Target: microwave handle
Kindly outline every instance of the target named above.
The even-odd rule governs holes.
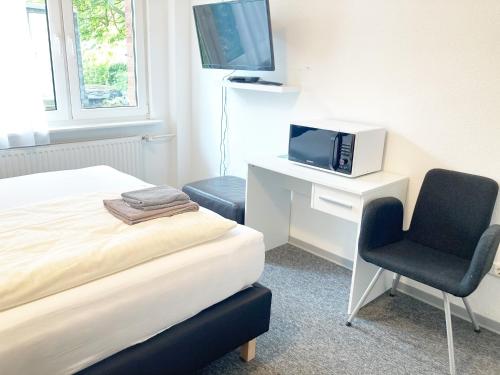
[[[339,165],[339,158],[340,154],[339,150],[340,146],[339,144],[340,138],[340,133],[337,133],[333,140],[331,156],[330,162],[330,166],[332,170],[337,170]]]

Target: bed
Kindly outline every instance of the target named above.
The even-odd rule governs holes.
[[[256,283],[262,273],[264,262],[264,245],[261,233],[243,226],[237,226],[217,239],[152,260],[101,278],[0,312],[0,374],[66,374],[79,372],[96,374],[127,373],[191,373],[227,352],[241,346],[243,358],[251,359],[253,355],[255,338],[268,330],[271,299],[270,291]],[[138,189],[150,186],[142,181],[105,166],[75,170],[44,173],[0,180],[0,210],[13,209],[43,201],[96,192],[113,193]]]

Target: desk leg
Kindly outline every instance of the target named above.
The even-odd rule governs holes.
[[[358,244],[361,227],[358,223],[358,228],[356,242],[350,295],[348,311],[350,315],[373,278],[377,271],[378,267],[364,261],[358,254]],[[404,205],[406,202],[406,197],[408,186],[408,179],[385,187],[383,191],[378,192],[376,195],[372,195],[369,199],[365,198],[363,205],[367,203],[370,199],[374,199],[389,196],[399,199]],[[392,272],[384,272],[365,302],[365,305],[379,296],[389,289],[392,285]],[[359,224],[362,218],[360,216]]]
[[[280,175],[249,164],[248,168],[246,198],[245,221],[246,225],[263,233],[266,249],[267,250],[286,244],[289,238],[289,228],[291,197],[291,192],[282,187]]]
[[[351,314],[374,277],[379,267],[378,267],[363,260],[358,254],[359,226],[358,224],[358,233],[356,241],[355,256],[352,277],[348,310],[348,314]],[[371,292],[368,296],[363,306],[367,304],[382,294],[389,289],[388,276],[391,272],[384,272],[381,276]]]

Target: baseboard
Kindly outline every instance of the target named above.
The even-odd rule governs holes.
[[[319,257],[341,266],[350,270],[354,269],[353,268],[353,261],[343,257],[337,255],[315,246],[293,237],[289,237],[289,242],[290,244]]]
[[[398,287],[398,291],[408,295],[416,299],[442,310],[444,309],[443,303],[443,299],[402,282],[401,281]],[[478,322],[482,329],[486,329],[495,333],[500,334],[500,322],[488,318],[476,313],[475,315]],[[465,308],[451,303],[451,313],[456,316],[467,321],[471,321]]]
[[[289,239],[289,243],[307,252],[351,270],[353,269],[353,261],[349,260],[305,242],[296,238],[290,237]],[[407,284],[405,284],[403,280],[399,283],[398,291],[437,308],[443,311],[443,299]],[[488,318],[476,313],[476,317],[482,329],[486,329],[495,333],[500,334],[500,322]],[[453,315],[467,321],[470,321],[468,314],[465,308],[451,303],[451,311]]]

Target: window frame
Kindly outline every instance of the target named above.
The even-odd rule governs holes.
[[[123,118],[138,118],[147,119],[149,115],[148,81],[147,68],[148,64],[146,42],[146,15],[145,2],[140,0],[132,0],[134,15],[134,42],[136,82],[137,106],[129,107],[101,108],[84,108],[81,103],[80,92],[80,84],[78,62],[76,49],[72,0],[46,0],[50,43],[55,93],[55,97],[57,105],[56,110],[50,110],[46,112],[50,127],[54,126],[59,127],[72,126],[76,123],[80,124],[86,121],[93,123],[104,120],[108,122],[117,121],[123,121]]]
[[[48,33],[50,53],[52,69],[52,78],[55,102],[56,102],[56,110],[45,110],[49,123],[55,121],[63,121],[71,119],[69,96],[69,91],[67,85],[66,74],[65,47],[63,42],[64,36],[59,9],[59,0],[46,0],[46,16],[48,24]]]

